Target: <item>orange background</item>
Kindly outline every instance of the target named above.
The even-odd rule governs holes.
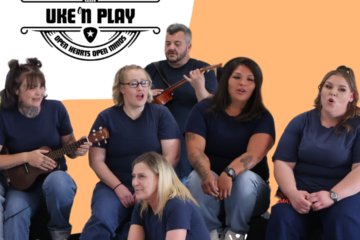
[[[317,94],[317,86],[326,73],[340,65],[345,65],[354,69],[355,73],[359,73],[358,61],[360,37],[358,30],[360,2],[354,1],[290,1],[253,1],[225,0],[221,1],[195,0],[190,27],[193,33],[193,47],[191,51],[191,57],[213,64],[226,62],[234,57],[243,56],[248,57],[256,61],[263,71],[264,81],[262,92],[265,105],[271,112],[275,120],[277,138],[274,146],[268,154],[270,160],[280,137],[289,121],[295,116],[312,108],[313,102]],[[73,233],[81,232],[90,215],[90,207],[92,192],[98,179],[89,166],[87,156],[74,160],[68,159],[69,172],[78,185],[78,190],[75,200],[70,220],[73,226]],[[68,110],[75,134],[77,138],[88,133],[98,113],[104,109],[113,105],[112,100],[67,100],[63,102]],[[273,196],[277,187],[273,174],[273,163],[269,160],[272,193],[271,206],[277,201]],[[112,69],[115,74],[119,67]],[[131,51],[136,51],[136,45]]]

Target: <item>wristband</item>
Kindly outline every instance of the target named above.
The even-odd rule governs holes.
[[[119,184],[113,188],[113,190],[114,192],[116,188],[122,184],[121,182],[120,184]]]

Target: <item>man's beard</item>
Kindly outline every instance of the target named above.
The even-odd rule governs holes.
[[[186,55],[186,51],[185,51],[180,54],[176,56],[178,57],[174,60],[170,60],[167,56],[166,54],[166,57],[167,61],[171,63],[176,63],[182,60]]]

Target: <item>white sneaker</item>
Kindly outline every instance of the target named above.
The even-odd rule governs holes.
[[[225,235],[225,240],[245,240],[247,236],[247,235],[240,234],[232,232],[231,230],[227,230],[226,234]]]
[[[216,229],[214,230],[209,233],[210,237],[211,240],[220,240],[219,235]]]

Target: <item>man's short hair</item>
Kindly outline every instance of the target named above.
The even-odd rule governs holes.
[[[186,26],[184,24],[174,23],[176,24],[171,24],[167,29],[167,34],[168,32],[171,36],[172,35],[180,31],[183,31],[185,35],[185,39],[188,44],[191,43],[192,38],[192,34],[190,29]]]

